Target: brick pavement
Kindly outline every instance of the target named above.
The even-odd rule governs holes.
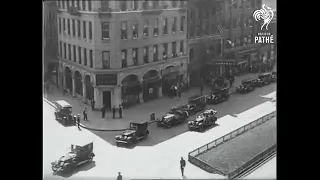
[[[187,103],[187,99],[193,95],[200,94],[200,88],[192,88],[187,92],[182,93],[182,98],[172,98],[164,97],[149,101],[123,110],[123,118],[121,119],[117,118],[112,120],[112,112],[108,111],[106,113],[106,118],[102,118],[102,114],[100,110],[95,111],[91,111],[90,105],[82,103],[81,100],[73,97],[69,94],[62,95],[62,91],[53,85],[51,85],[49,92],[46,98],[51,101],[61,100],[65,100],[73,106],[73,113],[78,113],[82,115],[82,113],[85,107],[88,109],[88,122],[81,120],[81,123],[86,126],[91,128],[108,129],[121,129],[129,127],[129,122],[144,122],[150,120],[150,115],[153,111],[158,119],[167,112],[168,112],[170,108],[176,105],[185,104]],[[231,88],[231,92],[235,92],[235,87],[239,85],[243,79],[251,77],[256,77],[256,74],[246,74],[248,75],[239,76],[235,77],[235,80],[233,88]],[[203,94],[209,94],[210,90],[209,86],[203,90]],[[118,111],[115,117],[119,117]]]

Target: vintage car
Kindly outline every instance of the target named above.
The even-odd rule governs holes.
[[[236,88],[236,92],[239,93],[245,93],[253,91],[255,88],[256,79],[251,78],[249,79],[243,80],[241,85],[237,87]]]
[[[120,145],[127,146],[131,146],[135,144],[139,141],[146,138],[149,134],[148,127],[148,122],[145,122],[141,123],[130,123],[130,128],[122,133],[121,135],[117,135],[115,138],[117,146],[122,146]]]
[[[194,114],[194,110],[192,109],[194,109],[194,105],[191,105],[188,104],[184,105],[180,105],[172,107],[168,113],[171,114],[173,114],[178,111],[186,112],[186,115],[189,116]]]
[[[54,101],[53,103],[55,106],[55,113],[54,111],[55,119],[57,120],[62,124],[66,126],[69,125],[74,125],[75,123],[74,119],[72,115],[72,106],[67,102],[63,100],[58,100],[60,101]]]
[[[216,118],[217,111],[216,111],[212,109],[208,109],[196,117],[192,120],[188,122],[188,127],[190,131],[202,131],[206,128],[212,125],[217,121],[217,116]]]
[[[270,73],[263,73],[264,74],[260,74],[258,77],[258,78],[261,82],[261,85],[266,85],[270,83],[271,83],[272,74]]]
[[[207,96],[207,103],[210,104],[216,104],[226,101],[230,96],[229,88],[228,87],[224,87],[224,88],[212,90],[214,91],[210,94],[212,95]]]
[[[192,109],[190,113],[192,114],[196,114],[196,113],[204,110],[206,106],[206,96],[204,95],[195,95],[188,98],[188,104],[191,108]]]
[[[58,160],[54,162],[51,163],[53,172],[54,175],[65,174],[73,172],[78,166],[88,162],[92,161],[95,155],[93,152],[93,142],[87,144],[80,146],[82,145],[71,145],[71,151],[67,153]]]
[[[173,126],[171,125],[176,125],[182,123],[188,118],[188,114],[184,111],[183,111],[178,110],[173,113],[169,113],[167,114],[157,121],[157,126],[160,127],[164,127],[169,128]]]
[[[272,75],[271,78],[271,82],[276,82],[277,80],[277,72],[272,72],[271,75]]]

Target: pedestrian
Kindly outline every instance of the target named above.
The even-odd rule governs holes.
[[[85,108],[83,112],[84,119],[82,120],[87,121],[88,121],[87,114],[87,108]]]
[[[203,92],[203,84],[201,82],[200,89],[200,93],[202,96]]]
[[[73,124],[76,125],[77,123],[77,116],[75,114],[73,117]]]
[[[178,97],[181,98],[181,90],[179,90],[178,93]]]
[[[95,103],[94,98],[92,98],[91,101],[91,105],[92,111],[94,111]]]
[[[122,180],[122,176],[120,172],[118,172],[117,180]]]
[[[105,118],[105,113],[106,109],[104,104],[101,109],[102,114],[102,118]]]
[[[115,104],[112,109],[113,117],[113,119],[115,119],[116,109]]]
[[[120,120],[122,118],[123,108],[122,110],[122,105],[119,105],[119,112]]]
[[[184,176],[184,169],[186,165],[185,159],[184,161],[183,157],[182,158],[181,156],[180,165],[182,176]]]
[[[80,131],[80,114],[78,114],[77,121],[78,128]]]

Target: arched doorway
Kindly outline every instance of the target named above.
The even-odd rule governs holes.
[[[75,90],[76,94],[78,94],[82,96],[83,94],[82,79],[81,73],[79,71],[75,71],[74,73],[75,83]]]
[[[70,68],[69,67],[65,67],[65,77],[66,85],[66,89],[68,89],[71,94],[73,89],[72,80],[72,73]]]
[[[90,75],[86,75],[85,78],[86,91],[86,95],[87,99],[91,99],[90,100],[94,98],[94,87],[92,86],[91,79]]]
[[[162,90],[163,94],[168,95],[169,95],[170,91],[170,89],[174,84],[174,86],[178,85],[179,79],[179,73],[180,75],[179,67],[177,66],[169,66],[164,69],[163,68],[161,75],[162,73]]]
[[[141,82],[140,84],[139,77],[136,75],[132,74],[127,76],[122,80],[121,85],[122,89],[121,94],[122,103],[123,107],[128,107],[140,103],[140,100],[139,95],[142,91]]]
[[[158,71],[156,70],[148,70],[143,76],[143,97],[144,101],[146,101],[157,98],[158,96],[159,86],[161,86],[160,81],[160,75]]]

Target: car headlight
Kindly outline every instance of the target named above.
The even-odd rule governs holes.
[[[189,121],[188,124],[192,124],[193,123]]]
[[[197,124],[200,125],[202,125],[202,123]]]

